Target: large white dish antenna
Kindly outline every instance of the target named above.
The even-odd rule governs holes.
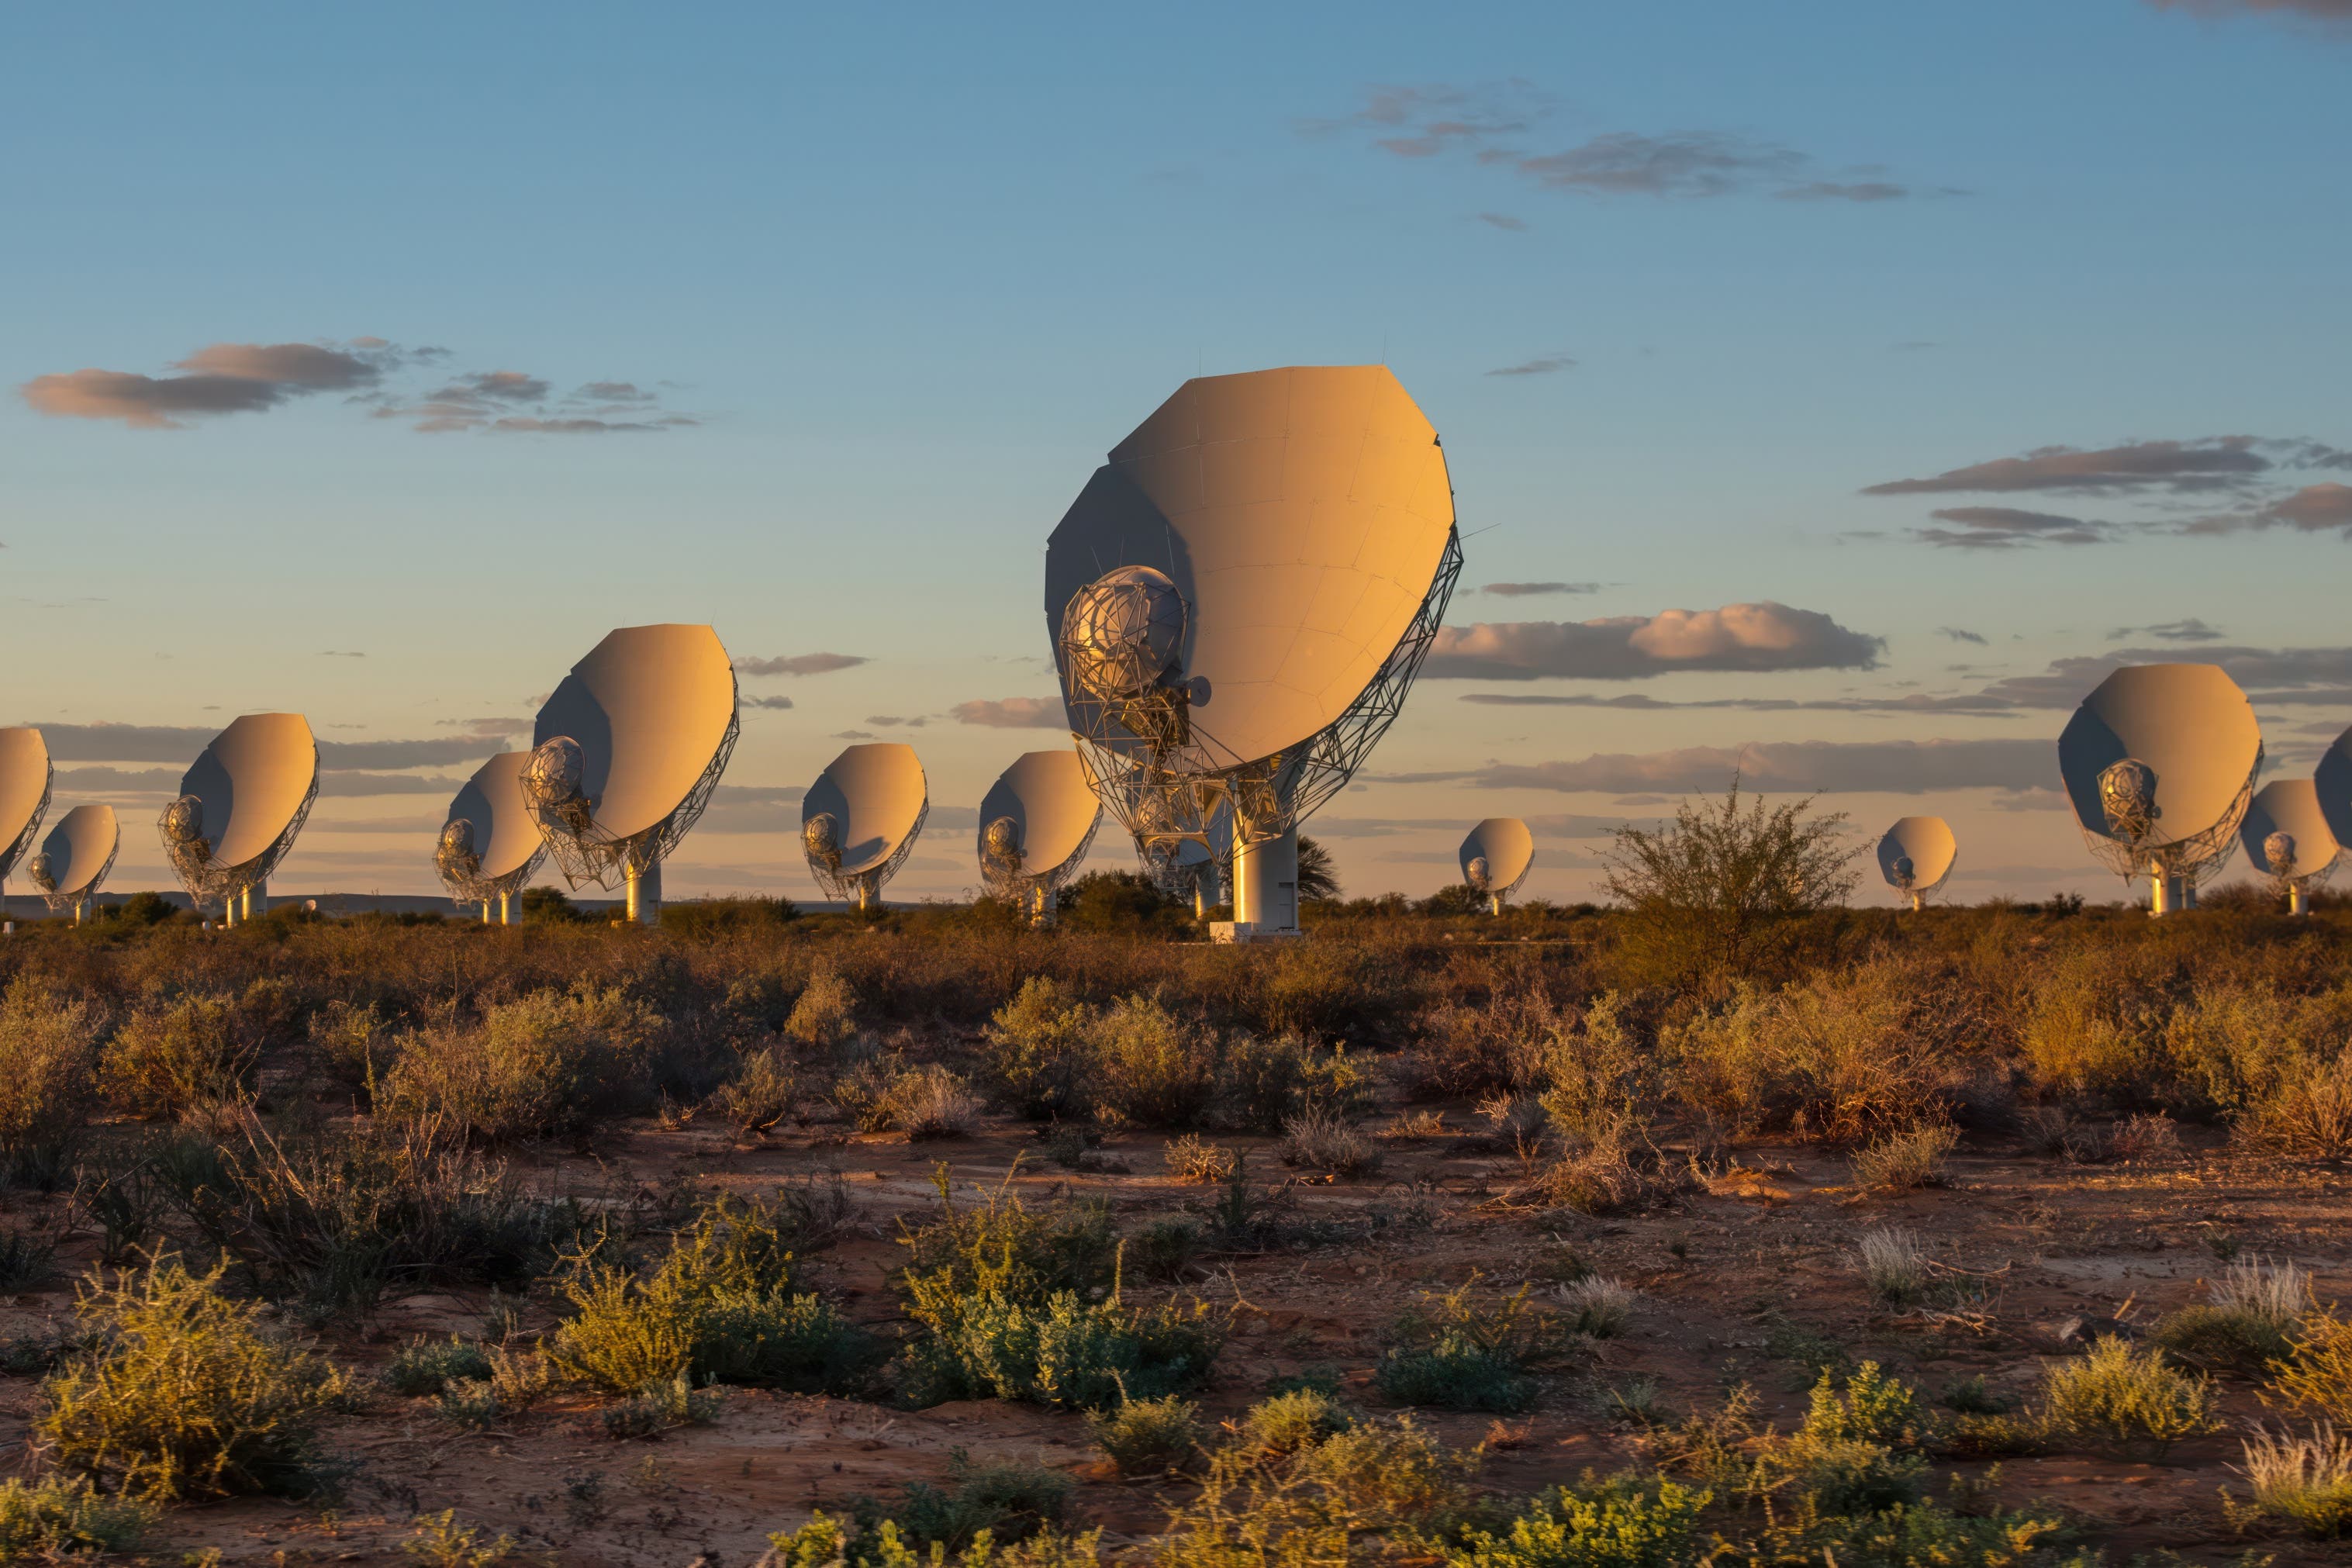
[[[630,918],[651,922],[658,917],[660,864],[698,820],[726,766],[740,731],[737,687],[731,662],[712,627],[703,625],[667,624],[615,629],[575,666],[540,710],[534,726],[533,751],[519,773],[527,806],[570,886],[626,884]]]
[[[2165,912],[2176,886],[2191,900],[2196,883],[2221,868],[2231,850],[2263,755],[2260,731],[2250,702],[2224,671],[2210,664],[2166,664],[2121,668],[2106,678],[2083,702],[2062,732],[2059,748],[2062,779],[2076,819],[2094,855],[2122,877],[2149,876],[2154,912]]]
[[[1038,924],[1051,921],[1054,894],[1087,854],[1102,817],[1102,807],[1074,750],[1025,752],[1002,773],[981,802],[976,845],[983,882],[992,895],[1020,903]]]
[[[1482,819],[1470,832],[1460,846],[1457,858],[1465,884],[1488,898],[1493,913],[1500,914],[1504,900],[1519,888],[1532,867],[1534,838],[1525,821],[1515,817]]]
[[[1097,791],[1139,841],[1202,836],[1220,798],[1236,816],[1236,912],[1244,926],[1295,931],[1296,826],[1344,784],[1395,717],[1441,619],[1462,559],[1445,459],[1433,428],[1386,367],[1297,367],[1190,380],[1108,455],[1054,531],[1047,551],[1045,608],[1071,728]],[[1272,843],[1272,859],[1252,864],[1257,846]]]
[[[1915,910],[1923,907],[1925,900],[1940,890],[1955,865],[1958,841],[1948,823],[1940,816],[1907,816],[1898,819],[1881,838],[1875,856],[1884,880],[1906,897]]]
[[[230,921],[259,912],[268,878],[290,848],[316,797],[320,781],[316,739],[303,716],[288,712],[242,715],[216,736],[183,776],[179,798],[168,805],[158,823],[167,856],[198,909],[220,900]]]
[[[2347,729],[2332,742],[2317,763],[2314,775],[2317,807],[2335,841],[2340,845],[2352,845],[2352,729]]]
[[[813,875],[826,893],[867,910],[878,900],[881,888],[898,870],[911,851],[928,816],[928,785],[919,760],[911,747],[896,742],[853,744],[835,757],[804,795],[803,804],[803,845]]]
[[[0,728],[0,913],[5,913],[5,881],[29,850],[49,804],[54,768],[44,739],[37,728],[19,727]]]
[[[522,792],[521,775],[532,753],[509,751],[488,759],[453,797],[436,847],[435,864],[454,900],[462,905],[480,904],[486,924],[494,900],[499,905],[499,923],[508,923],[510,896],[526,884],[545,854],[545,843]]]
[[[2280,886],[2287,895],[2290,913],[2302,914],[2307,910],[2307,894],[2326,883],[2341,861],[2342,847],[2321,805],[2320,791],[2314,780],[2287,778],[2271,781],[2252,796],[2240,829],[2242,844],[2253,868]]]
[[[87,902],[95,895],[112,868],[120,848],[120,826],[111,805],[84,804],[67,812],[48,833],[28,864],[28,872],[53,913],[71,908],[78,925]]]

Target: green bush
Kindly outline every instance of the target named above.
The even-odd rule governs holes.
[[[715,1419],[720,1405],[717,1394],[697,1387],[685,1373],[651,1381],[625,1398],[602,1411],[600,1419],[608,1436],[619,1439],[647,1437],[683,1426],[707,1424]]]
[[[1555,1487],[1538,1498],[1500,1534],[1472,1529],[1461,1545],[1444,1554],[1451,1568],[1682,1568],[1692,1561],[1698,1520],[1713,1500],[1713,1494],[1664,1479],[1624,1475],[1596,1482],[1589,1474],[1577,1487]]]
[[[1345,1122],[1360,1118],[1370,1109],[1373,1088],[1372,1075],[1344,1047],[1327,1048],[1295,1032],[1277,1036],[1237,1035],[1227,1041],[1221,1066],[1219,1121],[1238,1130],[1263,1132],[1283,1131],[1296,1118],[1318,1116]]]
[[[76,1306],[82,1330],[95,1346],[44,1380],[34,1439],[58,1467],[131,1495],[181,1500],[254,1492],[299,1493],[315,1489],[330,1474],[315,1436],[319,1417],[348,1397],[347,1380],[330,1364],[264,1330],[254,1305],[232,1302],[216,1292],[223,1268],[197,1277],[173,1258],[95,1284]]]
[[[1556,1356],[1562,1342],[1559,1324],[1528,1304],[1528,1289],[1488,1305],[1471,1296],[1475,1279],[1435,1301],[1434,1311],[1410,1313],[1392,1331],[1396,1342],[1377,1368],[1374,1382],[1383,1394],[1396,1403],[1460,1410],[1515,1412],[1530,1408],[1538,1389],[1529,1369]]]
[[[819,1511],[795,1531],[772,1533],[769,1549],[752,1568],[1095,1568],[1100,1558],[1098,1531],[1073,1536],[1047,1532],[1010,1546],[998,1546],[992,1533],[982,1530],[962,1551],[950,1554],[942,1544],[927,1555],[918,1555],[893,1520],[884,1519],[871,1531],[860,1531]]]
[[[380,1092],[380,1110],[390,1120],[486,1144],[581,1133],[600,1118],[646,1105],[652,1058],[662,1019],[617,990],[583,989],[569,994],[544,989],[487,1009],[478,1026],[436,1027],[407,1037]]]
[[[1247,1451],[1264,1457],[1287,1456],[1318,1444],[1357,1425],[1356,1414],[1331,1394],[1315,1388],[1299,1388],[1275,1394],[1253,1405],[1242,1418],[1237,1443]]]
[[[1026,976],[1018,994],[992,1015],[984,1037],[990,1083],[1019,1114],[1041,1121],[1089,1114],[1094,1104],[1087,1085],[1091,1057],[1087,1037],[1094,1022],[1093,1009],[1048,975]]]
[[[394,1393],[411,1397],[437,1394],[451,1382],[488,1381],[494,1371],[489,1355],[481,1345],[454,1336],[437,1342],[420,1336],[397,1352],[383,1375],[385,1384]]]
[[[1098,1203],[1065,1202],[1032,1211],[1010,1190],[1009,1180],[978,1204],[957,1206],[945,1165],[934,1171],[940,1204],[935,1218],[918,1226],[902,1226],[899,1244],[908,1253],[900,1281],[947,1272],[947,1288],[956,1294],[977,1291],[988,1279],[1001,1293],[1038,1300],[1065,1289],[1091,1297],[1111,1286],[1118,1266],[1118,1244],[1108,1210]]]
[[[921,1405],[959,1398],[996,1398],[1072,1408],[1104,1409],[1131,1399],[1152,1400],[1188,1391],[1204,1383],[1221,1340],[1202,1304],[1188,1312],[1171,1304],[1131,1309],[1118,1296],[1088,1303],[1066,1289],[1036,1301],[1004,1293],[987,1279],[972,1292],[957,1291],[945,1273],[909,1280],[908,1314],[926,1331],[908,1352],[908,1396]]]
[[[2052,1366],[2044,1375],[2041,1410],[2042,1426],[2054,1442],[2070,1442],[2129,1459],[2158,1459],[2179,1441],[2217,1429],[2210,1387],[2204,1379],[2177,1371],[2158,1348],[2140,1352],[2120,1338],[2102,1335],[2085,1356]]]
[[[83,1478],[47,1477],[33,1482],[12,1477],[0,1483],[0,1563],[53,1563],[82,1554],[100,1555],[133,1549],[156,1522],[162,1510],[153,1503],[140,1498],[105,1496]]]
[[[983,1536],[1012,1545],[1066,1525],[1073,1482],[1060,1472],[1030,1463],[1001,1462],[973,1466],[959,1450],[951,1458],[950,1483],[944,1490],[919,1481],[907,1485],[898,1502],[887,1508],[876,1500],[861,1498],[854,1503],[853,1515],[860,1536],[876,1535],[887,1522],[908,1545],[953,1553],[969,1549]]]
[[[2271,1388],[2284,1403],[2352,1426],[2352,1326],[2333,1307],[2306,1313],[2290,1337],[2285,1354],[2273,1365]]]
[[[656,1271],[646,1277],[616,1265],[583,1262],[560,1286],[574,1310],[548,1343],[546,1358],[553,1372],[614,1394],[631,1394],[686,1378],[694,1385],[720,1381],[808,1393],[849,1391],[859,1384],[876,1359],[874,1342],[816,1295],[795,1289],[792,1257],[776,1206],[723,1197],[707,1207]]]
[[[0,997],[0,1184],[27,1185],[49,1192],[68,1181],[94,1100],[97,1021],[89,1006],[18,977]]]
[[[782,1032],[788,1040],[803,1046],[831,1047],[846,1042],[855,1033],[857,999],[854,990],[834,967],[822,963],[812,972],[785,1022]]]
[[[1275,1459],[1239,1445],[1213,1455],[1196,1497],[1175,1510],[1158,1548],[1157,1568],[1314,1568],[1369,1560],[1381,1552],[1434,1555],[1478,1516],[1467,1486],[1478,1465],[1478,1453],[1452,1453],[1406,1417],[1391,1422],[1367,1422]]]
[[[1158,1399],[1124,1402],[1113,1408],[1087,1413],[1088,1428],[1095,1443],[1120,1475],[1131,1477],[1161,1474],[1185,1468],[1200,1451],[1202,1431],[1195,1405],[1171,1395]]]
[[[122,1024],[100,1055],[97,1083],[108,1100],[131,1115],[165,1121],[205,1107],[242,1102],[250,1098],[259,1055],[258,1045],[241,1030],[235,1005],[224,996],[190,994],[163,1005],[136,1009]]]
[[[1131,995],[1092,1017],[1087,1035],[1095,1107],[1103,1116],[1136,1126],[1175,1129],[1200,1125],[1216,1103],[1219,1094],[1217,1042],[1205,1028],[1181,1021],[1156,999]]]

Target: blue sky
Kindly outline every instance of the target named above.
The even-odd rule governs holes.
[[[2335,629],[2352,514],[2344,382],[2352,5],[2084,5],[1349,6],[788,11],[751,7],[53,7],[18,18],[0,71],[0,287],[14,303],[0,349],[0,559],[16,722],[209,727],[250,708],[299,708],[326,741],[419,742],[394,780],[336,770],[280,887],[431,891],[430,839],[454,783],[612,625],[707,619],[740,658],[841,652],[867,661],[826,675],[745,677],[751,711],[719,809],[674,861],[670,888],[810,893],[789,799],[855,731],[914,740],[930,770],[934,824],[897,890],[949,895],[972,883],[971,808],[1001,766],[1056,732],[963,721],[1050,692],[1039,600],[1043,540],[1101,454],[1187,375],[1291,363],[1388,362],[1445,437],[1470,559],[1465,584],[1564,583],[1580,591],[1458,596],[1449,622],[1504,661],[1424,683],[1360,782],[1317,819],[1355,890],[1438,886],[1467,822],[1517,812],[1539,825],[1535,892],[1574,897],[1591,885],[1595,828],[1715,775],[1739,745],[1769,783],[1822,786],[1870,830],[1907,811],[1943,811],[1962,837],[1960,895],[2104,889],[2031,748],[2125,649],[2221,658],[2256,695],[2275,766],[2298,771],[2352,711],[2352,640]],[[131,822],[116,887],[161,881],[162,741],[60,758],[59,803],[114,798]],[[1567,625],[1746,605],[1785,606],[1682,658],[1612,658],[1632,633]],[[1494,703],[1492,697],[1846,703],[1806,709]],[[232,351],[308,343],[362,368],[323,373]],[[173,411],[213,393],[154,384],[222,371],[237,412]],[[1973,700],[1887,712],[1922,694]]]

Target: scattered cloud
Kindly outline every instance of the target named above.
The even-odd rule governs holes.
[[[369,656],[365,652],[353,650],[321,650],[320,657],[348,658],[363,658]]]
[[[1939,634],[1952,641],[1979,646],[1989,646],[1987,638],[1982,635],[1969,629],[1953,626],[1943,626],[1937,628]]]
[[[532,731],[535,722],[531,718],[487,716],[471,718],[438,720],[437,726],[464,729],[474,734],[488,737],[503,737]]]
[[[448,796],[465,784],[466,779],[460,776],[435,776],[360,768],[336,768],[321,766],[320,780],[320,795],[337,798],[418,795]],[[450,759],[456,761],[477,760],[471,752],[464,758]],[[328,748],[323,742],[320,748],[322,763]],[[321,831],[332,831],[321,825]]]
[[[352,742],[320,741],[317,745],[322,769],[392,771],[478,763],[483,759],[483,748],[498,737],[468,736],[422,739]]]
[[[1493,369],[1485,373],[1487,376],[1512,377],[1547,374],[1575,366],[1578,361],[1563,353],[1555,353],[1528,360],[1516,364]]]
[[[2177,9],[2211,16],[2240,15],[2291,17],[2335,28],[2352,28],[2352,0],[2147,0],[2149,5],[2160,9]]]
[[[1635,711],[1662,711],[1718,710],[1754,712],[1813,711],[1896,714],[1965,713],[1994,715],[2008,712],[2015,705],[1977,694],[1931,695],[1921,693],[1815,699],[1740,698],[1668,700],[1638,693],[1618,695],[1475,692],[1465,694],[1461,700],[1475,704],[1513,707],[1552,707]]]
[[[1557,150],[1542,150],[1535,136],[1555,110],[1552,98],[1523,79],[1465,87],[1452,84],[1382,85],[1367,89],[1363,105],[1349,116],[1301,121],[1300,133],[1318,137],[1349,132],[1368,136],[1374,150],[1411,162],[1460,154],[1479,166],[1502,170],[1545,190],[1600,196],[1706,198],[1758,191],[1795,201],[1885,202],[1912,194],[1875,166],[1825,172],[1806,153],[1745,133],[1701,129],[1649,132],[1620,131],[1593,135]],[[1504,215],[1481,214],[1495,223]],[[1522,226],[1511,219],[1497,226]],[[1935,194],[1961,194],[1939,187]]]
[[[2111,640],[2120,640],[2137,635],[2150,636],[2164,641],[2198,643],[2221,641],[2225,633],[2195,617],[2189,618],[2142,626],[2125,626],[2112,629],[2107,635]]]
[[[791,710],[794,706],[793,700],[790,696],[773,695],[754,697],[741,700],[741,706],[754,709],[776,710]]]
[[[868,657],[826,652],[818,652],[805,655],[766,658],[743,658],[733,660],[733,667],[739,674],[758,678],[814,676],[836,672],[871,662]]]
[[[1930,517],[1949,526],[1915,529],[1915,536],[1926,542],[1943,548],[2006,549],[2042,544],[2079,545],[2103,542],[2112,536],[2113,524],[2062,515],[2011,508],[1981,506],[1938,509]]]
[[[1895,480],[1867,487],[1862,494],[1879,495],[2053,490],[2101,494],[2162,489],[2179,492],[2232,488],[2270,470],[2274,463],[2258,448],[2272,444],[2254,437],[2233,436],[2189,440],[2142,441],[2095,450],[2056,446],[2037,448],[2021,457],[1994,459],[1948,470],[1930,478]]]
[[[1486,623],[1441,628],[1423,672],[1426,678],[1517,679],[1556,678],[1615,680],[1643,679],[1674,670],[1748,671],[1874,668],[1885,640],[1844,628],[1827,615],[1767,601],[1704,611],[1669,610],[1654,616],[1617,616],[1581,622]]]
[[[1476,215],[1477,220],[1507,232],[1525,232],[1528,226],[1525,221],[1514,216],[1493,212],[1483,212]]]
[[[2231,532],[2282,527],[2308,533],[2335,530],[2352,540],[2352,485],[2328,482],[2310,485],[2254,510],[2199,519],[2189,526],[2188,532],[2205,534]]]
[[[1738,772],[1745,786],[1758,791],[1913,794],[1979,787],[2021,791],[2037,788],[2055,771],[2055,752],[2048,739],[1851,742],[1803,741],[1728,747],[1695,747],[1654,752],[1594,754],[1580,760],[1519,764],[1496,763],[1462,772],[1391,776],[1387,782],[1459,782],[1483,787],[1620,794],[1642,791],[1717,792]]]
[[[1066,730],[1068,721],[1060,700],[1017,697],[999,700],[977,700],[958,703],[949,710],[949,716],[962,724],[998,728],[1041,728]]]
[[[376,339],[341,345],[299,343],[260,344],[215,343],[172,366],[184,374],[152,376],[139,373],[90,369],[36,376],[19,388],[22,397],[37,411],[51,416],[119,420],[133,429],[186,428],[191,416],[265,411],[294,398],[328,392],[352,392],[374,385],[399,360],[398,351]]]
[[[881,728],[903,727],[912,729],[919,729],[927,726],[928,719],[922,716],[908,717],[887,715],[868,715],[864,722]]]
[[[1483,594],[1506,597],[1535,596],[1559,595],[1590,595],[1599,592],[1605,585],[1597,582],[1497,582],[1481,585],[1477,591]]]
[[[803,786],[722,785],[717,787],[697,826],[697,833],[784,833],[795,831],[799,825],[794,810],[804,793]]]
[[[847,730],[835,732],[832,738],[858,742],[874,741],[877,737],[873,732],[856,730]]]

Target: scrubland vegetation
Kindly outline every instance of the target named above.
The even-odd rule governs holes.
[[[1451,1568],[1701,1564],[2031,1565],[2340,1561],[2352,1523],[2352,958],[2337,910],[2292,922],[2246,906],[2161,921],[2068,900],[1903,914],[1851,910],[1815,824],[1732,805],[1698,822],[1716,840],[1629,844],[1616,907],[1468,914],[1465,900],[1321,904],[1297,947],[1217,950],[1132,881],[1097,882],[1045,933],[988,907],[903,909],[867,922],[763,903],[673,905],[656,933],[548,916],[521,928],[278,914],[227,933],[144,917],[31,928],[0,947],[0,1281],[14,1301],[0,1357],[22,1447],[0,1493],[0,1563],[144,1551],[152,1562],[673,1563],[832,1564],[1445,1563]]]

